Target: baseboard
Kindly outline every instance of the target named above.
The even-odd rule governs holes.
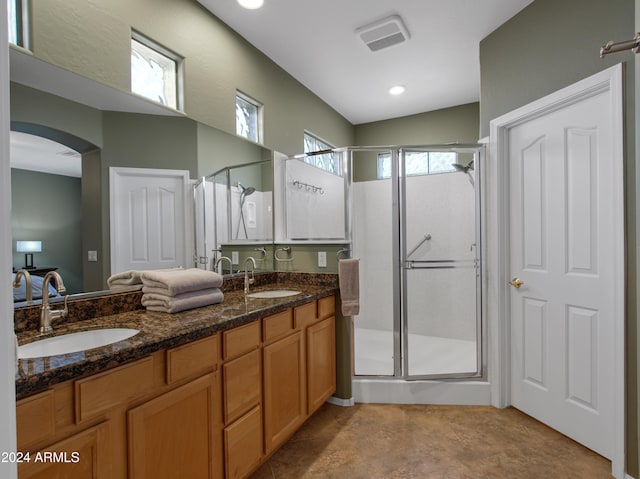
[[[452,382],[440,381],[407,381],[396,379],[353,379],[352,384],[352,393],[356,403],[421,404],[481,405],[491,405],[490,383],[483,381],[456,381]]]
[[[632,476],[628,474],[625,474],[625,479],[637,479]]]
[[[349,407],[354,406],[355,402],[353,397],[352,397],[348,399],[339,398],[332,396],[326,401],[332,404],[344,407]]]

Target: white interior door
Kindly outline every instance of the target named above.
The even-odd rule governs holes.
[[[111,274],[128,270],[159,269],[180,266],[187,267],[191,264],[189,252],[191,224],[190,201],[188,201],[189,183],[189,172],[182,170],[147,169],[131,168],[112,168],[110,170],[110,196]]]
[[[615,416],[616,324],[617,300],[616,279],[623,266],[619,262],[620,215],[618,200],[623,178],[616,176],[618,158],[612,158],[612,107],[608,91],[603,91],[513,126],[508,134],[510,237],[510,274],[523,284],[514,283],[510,293],[511,337],[511,401],[514,406],[608,458],[613,458],[616,429]]]

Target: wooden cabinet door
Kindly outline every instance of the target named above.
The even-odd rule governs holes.
[[[302,333],[299,331],[264,347],[264,380],[265,444],[267,455],[288,438],[306,418],[303,363],[302,358]]]
[[[226,479],[239,479],[243,478],[259,464],[263,456],[263,444],[262,411],[259,405],[253,409],[225,429],[224,434],[225,449]]]
[[[335,392],[336,386],[335,334],[335,317],[329,317],[307,328],[306,340],[307,362],[307,381],[308,415],[312,414]]]
[[[100,424],[47,447],[43,451],[29,453],[29,462],[23,462],[19,464],[18,473],[20,479],[106,479],[112,477],[111,462],[111,456],[109,448],[109,423],[105,422]]]
[[[221,459],[221,429],[219,407],[220,401],[216,373],[211,373],[164,394],[128,412],[128,429],[129,475],[130,479],[173,479],[178,478],[201,479],[218,479]]]

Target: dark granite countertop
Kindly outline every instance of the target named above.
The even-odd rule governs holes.
[[[141,331],[131,338],[105,346],[75,353],[30,359],[19,359],[16,375],[16,395],[19,399],[43,390],[54,384],[94,374],[146,356],[156,351],[181,345],[258,319],[313,300],[331,295],[337,292],[335,284],[315,284],[309,281],[298,281],[296,277],[252,288],[252,292],[273,289],[294,289],[302,292],[298,295],[280,298],[264,299],[246,299],[243,290],[226,291],[223,303],[173,314],[154,312],[141,309],[56,325],[53,333],[42,335],[35,331],[29,331],[18,334],[18,340],[21,345],[40,339],[73,332],[104,328],[133,328]]]

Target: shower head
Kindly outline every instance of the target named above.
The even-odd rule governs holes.
[[[468,173],[469,170],[474,170],[474,162],[472,161],[467,164],[468,165],[464,165],[457,163],[453,163],[452,165],[456,170],[464,173]]]
[[[456,171],[465,173],[467,175],[470,182],[473,188],[474,187],[475,189],[475,183],[473,175],[470,172],[470,170],[474,170],[474,162],[473,160],[466,165],[462,165],[458,163],[453,163],[452,166],[454,167]]]
[[[253,187],[252,186],[248,187],[244,187],[242,184],[238,183],[238,185],[242,190],[241,195],[246,196],[244,197],[249,196],[254,193],[255,193],[256,189]]]

